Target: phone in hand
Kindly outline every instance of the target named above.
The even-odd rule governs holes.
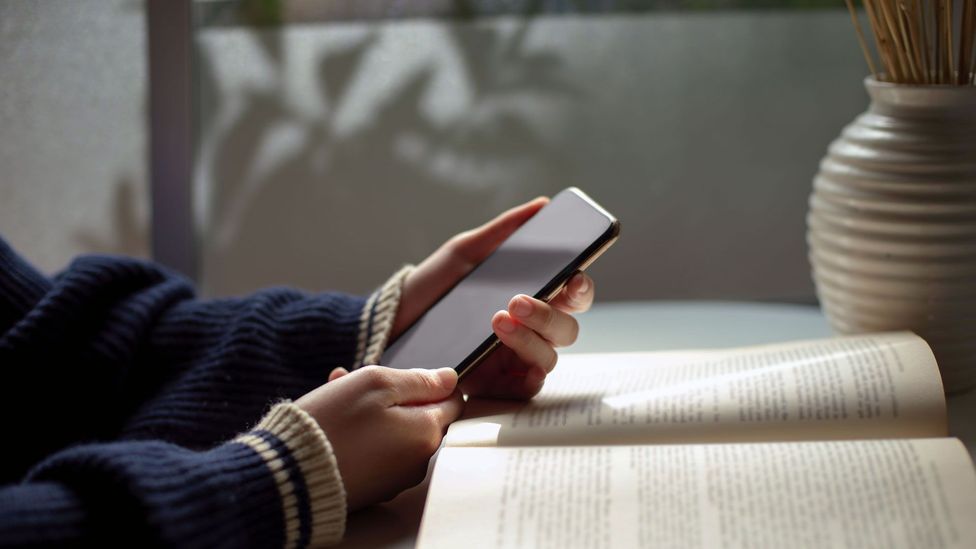
[[[568,280],[576,273],[585,269],[617,240],[620,222],[579,189],[569,188],[562,191],[514,232],[488,257],[444,295],[388,347],[380,361],[382,365],[397,368],[430,368],[453,367],[461,378],[474,369],[500,342],[491,329],[491,318],[496,311],[506,309],[513,295],[526,294],[547,302],[558,294]]]

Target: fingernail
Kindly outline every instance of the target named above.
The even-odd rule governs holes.
[[[513,320],[506,316],[501,316],[498,321],[498,329],[503,332],[507,333],[511,333],[515,331],[516,326]]]
[[[524,296],[516,296],[512,311],[517,317],[526,318],[530,316],[532,312],[532,305]]]
[[[589,287],[589,283],[587,279],[584,275],[580,274],[581,275],[577,275],[580,281],[578,283],[576,292],[579,294],[585,293]]]
[[[456,384],[457,380],[457,373],[454,369],[450,368],[440,368],[435,371],[439,378],[442,383],[446,386],[452,386]]]

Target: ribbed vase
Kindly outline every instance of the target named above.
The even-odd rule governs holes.
[[[976,86],[918,86],[884,83],[868,78],[865,84],[871,99],[869,110],[855,119],[830,146],[814,182],[808,219],[809,254],[820,304],[834,329],[840,333],[860,333],[893,330],[911,330],[927,340],[935,352],[947,392],[960,392],[976,386]]]

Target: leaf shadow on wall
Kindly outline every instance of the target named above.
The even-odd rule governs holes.
[[[107,235],[102,235],[90,228],[85,227],[75,231],[73,237],[74,241],[85,250],[93,252],[135,256],[144,256],[149,237],[147,224],[139,213],[140,209],[138,202],[139,187],[131,176],[124,175],[119,177],[113,191],[112,202],[112,226]]]
[[[375,29],[351,45],[320,54],[315,62],[318,86],[328,108],[319,119],[292,111],[281,88],[251,89],[243,96],[243,106],[212,144],[213,154],[203,167],[211,186],[203,243],[205,290],[212,294],[235,294],[274,284],[358,292],[370,291],[401,263],[419,261],[450,235],[484,221],[505,206],[575,184],[568,160],[525,111],[525,105],[571,105],[582,96],[564,77],[565,63],[556,53],[525,48],[525,40],[533,20],[526,16],[510,29],[466,23],[443,24],[447,43],[455,50],[473,100],[464,115],[446,121],[433,119],[423,107],[440,68],[433,63],[421,65],[399,81],[372,109],[368,121],[345,133],[336,132],[336,116],[351,98],[351,84],[381,37]],[[253,36],[268,62],[281,69],[287,54],[279,31],[255,30]],[[203,91],[217,89],[212,67],[204,62],[200,68]],[[204,112],[200,133],[211,135],[216,112]],[[268,148],[276,140],[287,152],[268,163]],[[202,99],[219,109],[221,96]]]

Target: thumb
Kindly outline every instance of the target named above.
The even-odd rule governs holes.
[[[337,367],[331,371],[328,377],[328,382],[330,382],[340,378],[350,373],[346,369],[341,367]]]
[[[549,199],[545,197],[539,197],[533,200],[505,211],[490,221],[479,227],[458,235],[454,243],[456,253],[465,261],[471,264],[478,264],[489,255],[520,226],[533,216],[548,203]]]
[[[457,373],[451,368],[443,368],[432,370],[419,368],[406,370],[390,370],[396,390],[396,404],[402,405],[409,404],[422,404],[438,402],[451,396],[457,386],[458,380]]]

